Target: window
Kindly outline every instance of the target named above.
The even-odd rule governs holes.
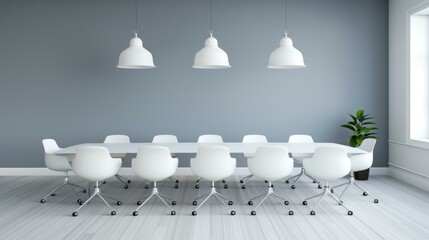
[[[418,9],[410,14],[409,24],[409,106],[410,112],[409,119],[410,128],[409,131],[411,140],[429,142],[429,7],[427,5]]]

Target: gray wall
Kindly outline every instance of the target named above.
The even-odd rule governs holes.
[[[195,141],[200,134],[210,133],[221,134],[225,141],[241,141],[243,135],[253,133],[265,134],[270,141],[287,141],[289,134],[306,133],[313,135],[316,141],[346,143],[350,132],[338,126],[348,120],[348,114],[364,107],[380,123],[379,140],[376,149],[374,166],[387,167],[387,69],[388,0],[289,0],[289,33],[297,47],[304,55],[307,68],[299,70],[271,70],[266,68],[269,55],[278,45],[283,29],[283,0],[214,0],[214,33],[223,49],[229,54],[232,69],[208,71],[191,69],[194,55],[203,45],[209,30],[208,1],[194,0],[164,0],[140,1],[139,29],[146,48],[152,52],[157,68],[152,70],[120,70],[115,68],[120,52],[126,48],[133,33],[134,13],[134,1],[111,0],[83,1],[47,0],[37,1],[23,0],[9,1],[1,0],[0,5],[0,167],[44,167],[41,138],[54,138],[63,146],[87,142],[102,142],[107,134],[128,134],[133,141],[150,141],[155,134],[169,133],[178,135],[180,141]],[[181,158],[181,166],[188,166],[189,159]],[[241,160],[238,166],[245,166]]]

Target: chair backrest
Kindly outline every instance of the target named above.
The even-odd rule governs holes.
[[[297,134],[295,135],[290,135],[289,138],[288,142],[291,143],[314,143],[314,141],[312,137],[309,135]],[[301,163],[303,160],[303,159],[312,157],[312,154],[301,153],[299,153],[292,154],[293,157],[296,161]]]
[[[375,147],[376,141],[376,139],[368,138],[370,139],[364,139],[362,143],[358,148],[368,152],[368,153],[352,155],[350,158],[351,158],[351,170],[354,171],[359,171],[367,169],[371,167],[373,163],[373,152]]]
[[[67,156],[58,155],[52,154],[55,152],[62,149],[57,145],[56,140],[52,139],[43,139],[42,142],[44,148],[45,154],[45,163],[46,167],[50,169],[50,170],[67,172],[72,170],[72,168],[70,165],[69,160]]]
[[[113,176],[118,173],[121,166],[122,160],[118,158],[112,158],[109,153],[108,149],[104,147],[94,146],[84,146],[76,148],[76,155],[73,161],[73,169],[76,174],[81,177],[93,181],[100,181],[108,178]]]
[[[252,174],[265,180],[272,181],[278,180],[287,176],[292,172],[293,168],[293,159],[289,157],[289,153],[287,147],[273,146],[267,146],[263,147],[260,147],[257,149],[254,157],[248,159],[248,168]]]
[[[304,159],[303,163],[305,171],[310,175],[320,180],[326,180],[326,181],[338,179],[346,175],[350,172],[351,168],[351,160],[347,156],[347,152],[346,148],[340,147],[317,147],[312,158]]]
[[[174,135],[158,135],[154,136],[154,137],[152,141],[152,143],[178,143],[178,140],[176,136]]]
[[[104,143],[130,143],[130,139],[129,136],[125,135],[110,135],[105,138]],[[128,155],[127,154],[117,153],[113,153],[112,155],[111,153],[111,157],[116,158],[124,158]]]
[[[196,142],[201,143],[223,143],[223,140],[221,136],[220,135],[216,135],[208,134],[207,135],[203,135],[199,136],[198,141]]]
[[[253,134],[251,135],[245,135],[243,138],[242,142],[245,143],[268,143],[266,136],[262,135],[257,135]],[[245,158],[249,158],[254,156],[254,153],[250,152],[243,152],[244,159]]]
[[[167,147],[159,146],[148,146],[138,149],[137,157],[132,160],[132,168],[135,174],[141,177],[151,181],[158,181],[162,180],[171,176],[176,172],[178,165],[178,159],[171,157],[169,149]]]
[[[289,138],[288,142],[291,143],[314,143],[314,141],[312,137],[309,135],[297,134],[295,135],[290,135]]]
[[[221,146],[211,146],[209,147],[202,147],[198,148],[196,157],[191,160],[191,168],[195,175],[201,177],[210,181],[217,181],[227,177],[233,174],[236,166],[236,158],[231,158],[230,153],[228,148]]]

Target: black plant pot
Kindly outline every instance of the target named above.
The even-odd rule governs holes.
[[[370,169],[365,169],[367,170],[358,171],[354,172],[354,176],[356,180],[368,180],[369,176],[369,173]]]

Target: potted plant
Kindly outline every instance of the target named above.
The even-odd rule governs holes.
[[[364,110],[358,110],[355,115],[349,114],[353,121],[348,121],[347,123],[340,126],[346,128],[352,131],[352,135],[350,136],[349,143],[350,147],[357,147],[361,145],[363,140],[367,138],[376,138],[377,133],[373,131],[379,128],[376,127],[377,123],[370,119],[374,119],[369,114],[365,114]],[[354,172],[355,180],[368,180],[369,173],[369,169],[358,171],[359,172]]]

